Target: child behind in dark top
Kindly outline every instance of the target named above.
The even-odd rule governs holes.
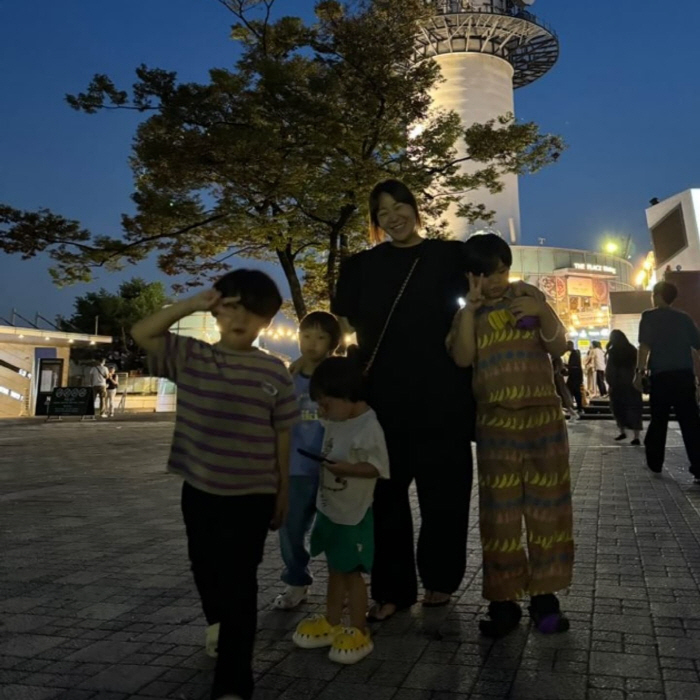
[[[331,313],[315,311],[302,318],[299,329],[299,345],[301,356],[294,364],[293,376],[296,396],[301,410],[301,421],[293,427],[290,463],[290,485],[289,512],[286,520],[279,532],[281,553],[285,566],[281,578],[288,587],[275,599],[275,607],[284,610],[294,609],[306,599],[309,587],[313,581],[309,568],[310,555],[305,541],[315,517],[320,468],[319,463],[299,453],[300,448],[312,454],[320,454],[323,446],[324,429],[318,417],[318,405],[310,397],[311,376],[321,362],[333,354],[340,344],[341,330],[338,320]]]
[[[253,346],[261,330],[268,326],[283,302],[275,283],[260,271],[238,270],[225,275],[210,289],[159,311],[136,324],[131,332],[136,342],[148,352],[154,373],[172,379],[177,385],[177,413],[168,470],[184,478],[182,506],[192,570],[207,622],[206,653],[218,658],[210,700],[250,700],[253,693],[252,655],[256,629],[257,601],[257,573],[268,529],[277,529],[284,520],[287,508],[290,431],[299,417],[292,379],[281,361]],[[216,318],[222,338],[215,344],[169,333],[169,327],[184,317],[207,310]]]

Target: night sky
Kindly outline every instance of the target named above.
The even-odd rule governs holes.
[[[650,197],[664,198],[687,188],[700,186],[700,102],[697,28],[700,24],[700,3],[684,3],[538,0],[532,10],[558,31],[562,46],[560,62],[545,78],[515,93],[518,117],[538,122],[543,130],[561,133],[570,147],[557,164],[535,176],[521,179],[523,243],[535,245],[541,236],[550,245],[596,249],[606,235],[633,236],[639,255],[649,248],[644,212]],[[233,17],[215,0],[121,0],[117,2],[74,0],[34,3],[17,0],[0,1],[0,202],[22,209],[49,208],[101,233],[118,234],[120,213],[130,210],[131,176],[127,161],[138,115],[114,111],[90,116],[71,111],[62,97],[83,90],[96,72],[109,74],[118,85],[131,85],[138,63],[178,71],[182,79],[204,81],[209,67],[234,65],[237,49],[228,36]],[[123,279],[135,275],[169,282],[150,262],[116,275],[104,273],[95,283],[57,290],[50,281],[45,258],[24,263],[17,257],[0,257],[0,316],[7,318],[13,306],[31,319],[37,311],[49,318],[70,314],[74,297],[100,285],[113,291]],[[313,0],[278,0],[277,14],[311,15]]]

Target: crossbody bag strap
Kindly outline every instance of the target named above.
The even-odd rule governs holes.
[[[367,376],[375,361],[387,331],[388,327],[396,309],[404,293],[420,259],[418,256],[414,261],[396,297],[390,310],[383,328],[371,356],[364,369],[364,375]]]

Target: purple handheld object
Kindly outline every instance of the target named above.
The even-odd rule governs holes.
[[[535,316],[525,316],[518,320],[515,327],[519,330],[534,330],[540,327],[539,318]]]

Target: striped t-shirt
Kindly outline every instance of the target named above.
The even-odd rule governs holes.
[[[150,356],[152,369],[156,375],[167,377],[177,384],[177,409],[174,434],[167,470],[183,477],[193,487],[215,495],[275,494],[277,490],[276,452],[276,433],[290,428],[300,418],[292,380],[284,364],[277,358],[257,349],[247,352],[232,351],[191,338],[168,333],[162,353]]]

